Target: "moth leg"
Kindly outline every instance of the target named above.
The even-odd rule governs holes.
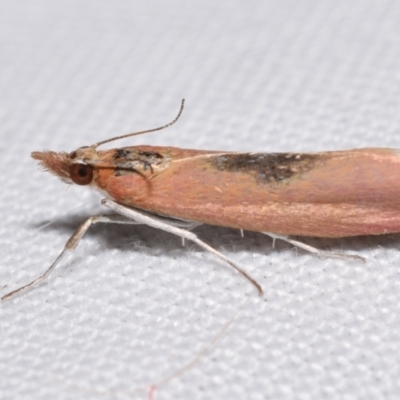
[[[159,221],[163,223],[166,223],[175,227],[182,228],[182,229],[191,230],[198,226],[203,225],[202,223],[194,221],[179,219],[166,217],[151,213],[140,210],[139,212],[152,217],[155,220]],[[137,209],[134,210],[138,211]],[[131,209],[130,206],[129,209]]]
[[[167,223],[176,227],[181,228],[188,230],[191,230],[198,226],[202,225],[202,223],[193,221],[174,218],[166,217],[160,215],[149,213],[144,212],[146,211],[141,211],[141,212],[153,217],[153,218],[162,222]],[[185,246],[185,238],[181,236],[182,242],[182,246]]]
[[[19,288],[12,291],[1,298],[3,301],[10,298],[20,292],[35,286],[47,278],[55,268],[68,253],[77,247],[80,241],[84,235],[91,225],[98,223],[111,223],[132,224],[136,224],[136,222],[126,218],[121,215],[117,214],[113,215],[99,215],[90,217],[82,224],[78,228],[69,239],[65,245],[63,250],[56,259],[46,271],[41,275],[29,283]]]
[[[191,230],[198,226],[202,225],[202,223],[197,222],[188,220],[174,219],[166,217],[159,216],[155,214],[148,214],[151,215],[156,219],[159,219],[160,221],[165,222],[172,225],[176,227],[182,228],[187,230]],[[182,242],[182,246],[185,246],[185,238],[181,236]]]
[[[296,247],[300,248],[314,254],[325,257],[349,260],[360,260],[364,262],[367,260],[365,258],[357,255],[351,255],[336,253],[328,251],[321,250],[317,248],[311,246],[297,240],[291,239],[287,236],[266,232],[261,232],[264,234],[270,236],[273,240],[273,247],[277,238],[291,244]]]
[[[261,286],[240,267],[227,257],[199,239],[195,234],[187,230],[180,228],[175,221],[181,221],[162,217],[140,210],[135,209],[118,203],[110,199],[103,199],[102,204],[121,215],[136,222],[137,223],[147,225],[173,234],[185,239],[190,240],[214,255],[224,261],[243,276],[255,286],[260,296],[262,296],[263,292]]]
[[[174,226],[188,230],[191,230],[198,226],[202,225],[202,223],[196,222],[194,221],[184,220],[170,219],[171,222]],[[181,237],[182,241],[182,246],[185,246],[185,238],[183,237]]]

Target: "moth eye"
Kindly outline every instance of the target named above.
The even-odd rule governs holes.
[[[93,178],[93,169],[90,165],[75,163],[77,164],[72,164],[69,168],[70,177],[73,182],[78,185],[86,185],[90,184]]]

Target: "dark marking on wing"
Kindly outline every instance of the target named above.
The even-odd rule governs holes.
[[[166,160],[163,155],[157,152],[151,151],[145,151],[135,148],[120,148],[115,150],[113,157],[116,162],[115,167],[115,176],[127,175],[131,173],[140,173],[140,171],[145,171],[150,170],[151,173],[153,173],[155,167],[160,167]]]
[[[254,176],[258,182],[279,183],[292,177],[307,172],[315,167],[319,155],[315,154],[277,153],[250,153],[234,154],[221,155],[209,158],[209,162],[217,169],[222,171],[237,172],[245,172]]]
[[[114,159],[116,160],[124,158],[129,159],[131,153],[128,149],[124,148],[120,148],[115,150]]]
[[[159,153],[153,151],[149,151],[137,150],[138,155],[147,159],[151,159],[154,160],[159,159],[163,159],[163,156]]]
[[[120,160],[124,159],[126,161],[146,161],[150,163],[158,162],[156,160],[163,160],[163,156],[160,153],[152,151],[144,151],[139,149],[125,148],[120,148],[115,150],[113,157],[116,160]]]

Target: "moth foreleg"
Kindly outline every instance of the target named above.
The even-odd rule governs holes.
[[[29,283],[12,291],[1,298],[3,301],[10,298],[18,293],[22,291],[33,287],[41,282],[47,278],[55,268],[65,257],[67,253],[71,251],[78,246],[80,241],[91,225],[98,223],[112,223],[133,224],[137,223],[118,214],[113,214],[111,215],[99,215],[90,217],[82,224],[78,228],[69,239],[65,245],[63,250],[56,259],[46,271],[41,275]]]

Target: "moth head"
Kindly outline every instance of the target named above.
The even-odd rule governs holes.
[[[78,185],[88,185],[92,183],[94,174],[93,167],[89,162],[93,159],[93,149],[89,147],[83,147],[71,153],[47,151],[39,152],[32,152],[31,157],[39,161],[39,164],[46,170],[60,178],[64,182],[69,184],[74,183]]]

